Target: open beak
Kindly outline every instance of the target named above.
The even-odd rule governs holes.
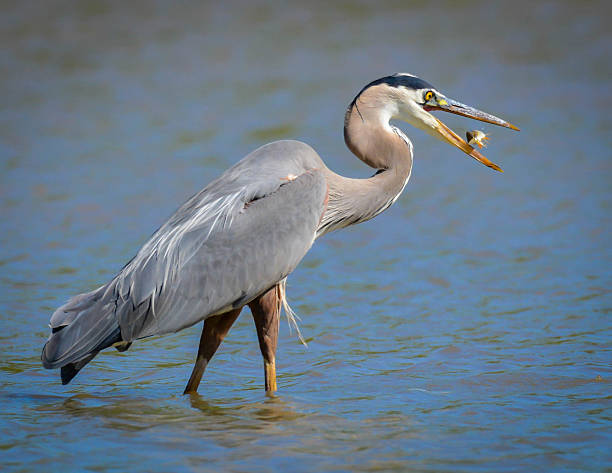
[[[519,131],[519,128],[499,118],[476,109],[461,103],[445,97],[440,97],[435,100],[435,103],[427,103],[424,107],[426,111],[441,110],[474,119]],[[435,131],[443,140],[457,147],[467,154],[486,166],[503,173],[501,168],[489,160],[476,149],[471,146],[442,122],[438,118],[434,117],[437,123]]]

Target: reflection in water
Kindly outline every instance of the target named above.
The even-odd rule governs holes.
[[[254,401],[248,398],[224,400],[217,404],[207,400],[197,394],[193,394],[179,398],[149,399],[143,397],[81,394],[77,394],[67,398],[53,396],[24,396],[23,399],[35,400],[38,405],[32,410],[39,416],[60,415],[69,420],[89,419],[101,421],[104,427],[113,430],[139,431],[160,427],[190,431],[198,431],[207,432],[209,441],[221,441],[228,430],[255,432],[259,431],[267,432],[276,425],[288,422],[294,424],[301,419],[307,418],[309,414],[297,412],[295,407],[277,397],[269,397],[261,401]]]
[[[549,471],[603,471],[610,463],[610,250],[610,116],[608,112],[611,38],[603,2],[502,3],[477,1],[468,8],[456,2],[409,4],[389,1],[331,4],[319,9],[303,2],[290,7],[244,2],[231,6],[203,2],[180,6],[161,3],[67,2],[4,5],[0,28],[3,99],[0,104],[0,380],[0,440],[2,471],[125,471],[127,465],[145,471]],[[524,130],[514,136],[484,125],[492,139],[485,155],[503,166],[505,175],[494,174],[407,125],[399,124],[415,142],[415,169],[404,194],[390,210],[372,222],[321,239],[289,280],[288,294],[309,345],[307,350],[283,327],[277,360],[279,396],[263,395],[261,360],[249,311],[239,319],[207,371],[199,395],[180,396],[194,359],[200,327],[137,343],[126,353],[103,353],[67,387],[60,386],[57,374],[42,370],[39,357],[50,313],[71,295],[97,287],[113,275],[178,205],[242,156],[264,142],[289,137],[313,144],[332,169],[359,178],[371,173],[344,148],[341,131],[344,108],[365,82],[396,71],[415,72],[455,98],[508,118]],[[459,135],[474,127],[467,119],[443,117]]]

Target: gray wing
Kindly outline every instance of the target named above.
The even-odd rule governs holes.
[[[75,362],[82,367],[100,350],[120,341],[125,345],[137,338],[180,330],[210,316],[244,305],[284,278],[294,269],[313,243],[327,200],[326,168],[316,153],[308,145],[293,141],[282,141],[269,144],[250,154],[186,202],[145,244],[133,259],[107,284],[91,292],[75,296],[53,313],[50,323],[52,333],[41,354],[43,365],[48,368],[62,367]],[[73,366],[67,373],[68,380],[81,368]]]
[[[313,243],[318,225],[326,204],[327,190],[322,161],[311,148],[301,142],[283,141],[267,145],[250,154],[182,206],[151,238],[112,282],[117,319],[123,340],[128,341],[138,338],[180,330],[212,315],[243,306],[285,277],[296,267]]]

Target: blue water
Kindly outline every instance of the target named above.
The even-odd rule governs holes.
[[[0,19],[0,212],[0,465],[3,471],[418,471],[422,472],[609,471],[612,467],[611,244],[611,36],[607,2],[431,2],[355,2],[335,5],[237,2],[234,6],[131,2],[58,2],[3,3]],[[491,134],[485,155],[506,170],[501,175],[405,124],[399,124],[413,140],[416,158],[411,180],[399,202],[373,221],[322,237],[289,279],[288,295],[309,346],[305,349],[283,321],[277,359],[279,391],[275,397],[264,396],[262,363],[250,314],[246,309],[206,371],[199,395],[181,396],[197,350],[200,327],[135,343],[127,353],[100,354],[69,386],[60,386],[58,373],[42,369],[39,358],[51,312],[72,295],[95,288],[112,277],[180,203],[255,147],[277,138],[297,138],[314,146],[331,168],[346,175],[366,177],[372,173],[344,148],[341,123],[346,105],[366,82],[397,71],[417,73],[449,96],[505,118],[523,129],[518,133],[445,114],[439,117],[460,134],[477,127]]]

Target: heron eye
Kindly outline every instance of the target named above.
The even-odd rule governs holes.
[[[427,102],[427,101],[431,100],[434,95],[432,91],[427,91],[424,97],[425,101]]]

